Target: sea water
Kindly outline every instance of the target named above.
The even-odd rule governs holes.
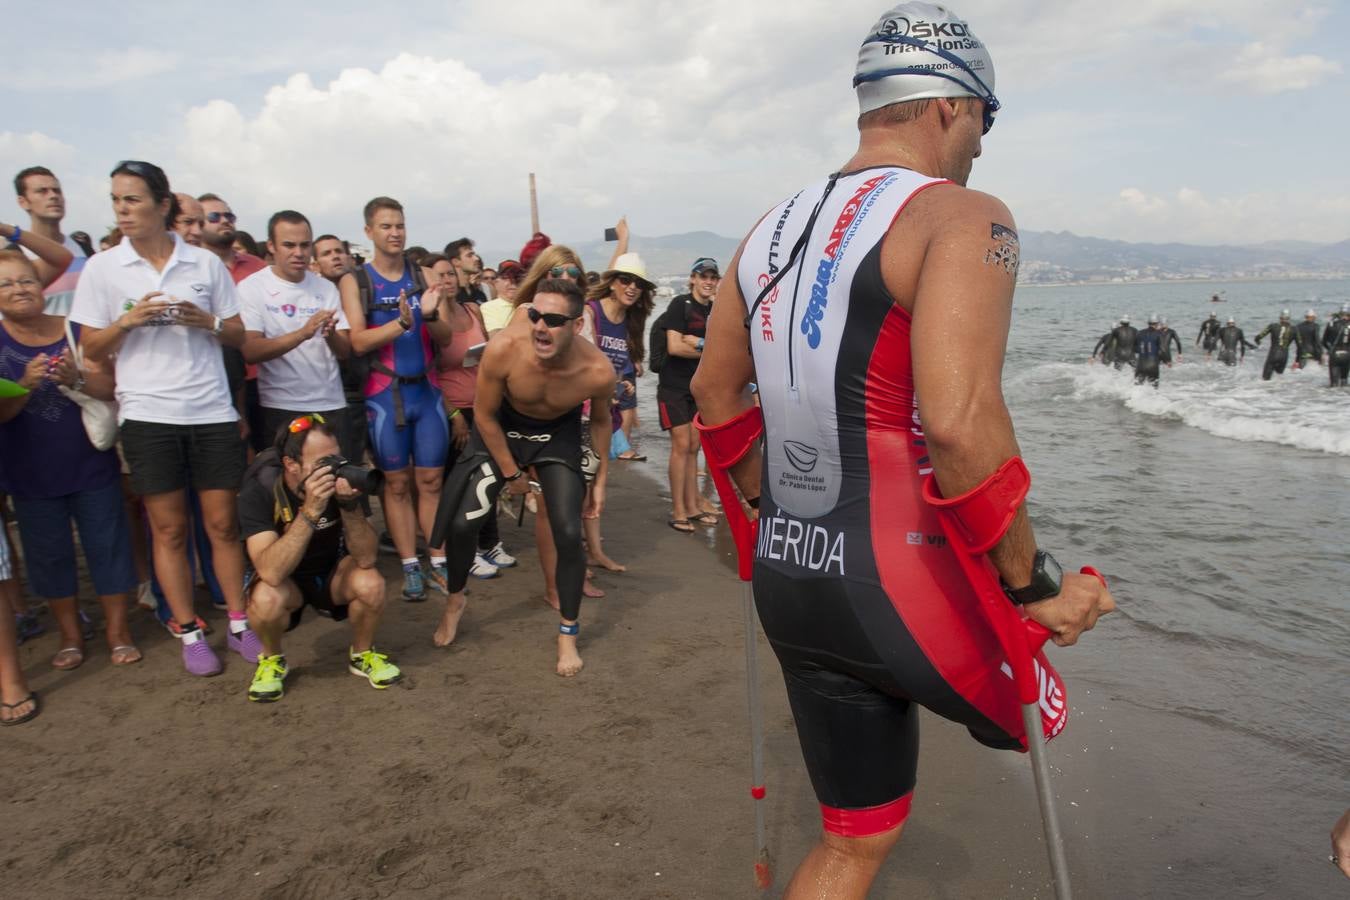
[[[1213,308],[1224,321],[1231,315],[1250,341],[1286,307],[1298,323],[1310,307],[1319,314],[1319,329],[1350,295],[1349,281],[1125,284],[1018,289],[1004,375],[1005,394],[1033,480],[1030,508],[1039,543],[1068,567],[1091,563],[1108,574],[1121,613],[1103,622],[1113,637],[1102,648],[1065,658],[1065,666],[1122,687],[1117,695],[1140,706],[1171,711],[1258,737],[1292,767],[1309,765],[1350,776],[1345,763],[1350,733],[1350,390],[1329,388],[1326,370],[1319,365],[1260,380],[1269,337],[1237,367],[1207,361],[1194,345],[1200,325]],[[1155,312],[1179,332],[1185,352],[1172,368],[1162,367],[1159,387],[1134,384],[1132,372],[1088,362],[1094,344],[1122,314],[1141,328]]]

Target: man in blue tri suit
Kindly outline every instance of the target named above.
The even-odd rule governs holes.
[[[415,602],[425,599],[424,574],[416,551],[419,524],[423,535],[430,536],[442,486],[443,468],[449,445],[449,431],[438,388],[427,377],[434,369],[436,339],[450,341],[450,328],[440,317],[443,298],[441,291],[420,290],[426,284],[413,263],[405,259],[406,226],[402,205],[390,197],[376,197],[364,207],[365,232],[373,247],[373,259],[357,271],[342,275],[338,285],[344,312],[351,327],[352,353],[364,358],[368,371],[363,384],[371,455],[386,477],[382,500],[386,522],[404,569],[404,599]],[[445,590],[445,549],[428,547],[432,582]]]

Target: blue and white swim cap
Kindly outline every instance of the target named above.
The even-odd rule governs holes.
[[[994,95],[995,75],[992,59],[986,47],[974,36],[966,22],[946,7],[920,2],[910,2],[894,6],[875,24],[860,48],[854,82],[862,114],[896,103],[919,99],[973,97],[984,100],[988,108],[987,122],[992,125],[992,114],[1000,106]]]

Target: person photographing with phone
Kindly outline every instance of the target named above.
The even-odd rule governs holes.
[[[250,564],[244,590],[250,618],[263,646],[247,697],[253,702],[273,702],[282,698],[288,667],[282,651],[282,634],[299,624],[305,605],[336,620],[351,619],[352,637],[348,656],[349,672],[367,679],[373,688],[384,689],[402,679],[400,669],[374,647],[374,634],[385,605],[385,580],[375,567],[379,541],[360,504],[362,494],[381,486],[380,473],[354,466],[340,456],[337,438],[320,413],[301,415],[278,429],[273,446],[259,455],[246,473],[239,496],[240,525]]]
[[[358,457],[353,431],[365,424],[349,422],[339,363],[351,355],[350,330],[335,284],[309,270],[313,242],[311,225],[306,217],[292,209],[275,213],[268,222],[268,246],[274,264],[245,278],[238,286],[242,319],[246,330],[243,354],[245,361],[258,366],[258,387],[265,440],[275,435],[280,427],[310,410],[320,411],[346,457]]]
[[[261,645],[247,623],[242,594],[244,560],[237,529],[236,494],[245,465],[245,454],[220,348],[242,346],[244,335],[234,283],[222,262],[206,250],[190,246],[171,230],[178,209],[165,172],[147,161],[120,162],[110,175],[112,205],[123,239],[119,245],[90,259],[77,285],[70,320],[83,326],[78,339],[88,362],[114,366],[122,445],[134,493],[142,496],[152,528],[154,567],[173,615],[169,628],[182,642],[184,665],[191,674],[209,676],[221,672],[221,662],[205,640],[203,622],[193,613],[193,581],[186,548],[189,523],[187,489],[197,492],[213,557],[212,564],[226,602],[230,621],[227,647],[254,663]]]

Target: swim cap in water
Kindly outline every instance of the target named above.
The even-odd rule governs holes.
[[[1312,309],[1308,309],[1305,313],[1305,318],[1316,318],[1317,316],[1316,312]]]
[[[1159,317],[1157,314],[1153,314],[1148,317],[1148,324],[1159,324]]]
[[[1131,318],[1127,315],[1125,315],[1120,318],[1120,324],[1129,324]]]
[[[1280,315],[1280,319],[1282,320],[1290,318],[1290,310],[1286,308],[1281,311]]]
[[[1235,324],[1235,318],[1230,316],[1227,320],[1227,324],[1231,324],[1229,325]]]
[[[1216,311],[1212,311],[1208,314],[1210,318],[1217,318],[1217,313]]]
[[[992,60],[986,48],[971,32],[966,22],[947,8],[928,3],[910,2],[895,6],[875,24],[860,48],[854,82],[861,113],[867,113],[891,104],[919,99],[975,97],[985,101],[985,133],[992,127],[993,117],[1000,105],[994,94],[995,74]]]

